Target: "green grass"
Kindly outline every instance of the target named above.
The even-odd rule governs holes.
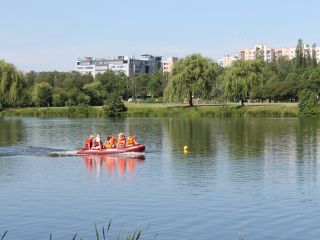
[[[197,105],[193,107],[189,107],[185,105],[175,105],[159,104],[150,106],[147,104],[132,104],[128,105],[128,112],[123,114],[123,116],[132,117],[186,117],[190,118],[203,117],[267,117],[298,117],[298,108],[297,104],[287,103],[281,104],[250,104],[243,106],[238,104],[218,105]]]
[[[193,108],[186,105],[178,104],[154,103],[126,103],[127,112],[121,113],[121,117],[175,117],[188,118],[211,117],[219,117],[217,118],[231,117],[236,118],[241,117],[260,118],[258,117],[268,118],[299,117],[298,106],[296,103],[271,103],[247,104],[244,106],[237,104],[217,105],[219,104],[203,105],[195,105]],[[47,107],[45,108],[30,108],[10,109],[0,112],[0,116],[15,116],[50,117],[74,117],[78,118],[80,117],[87,118],[106,117],[102,107],[75,107],[71,108],[61,107]]]

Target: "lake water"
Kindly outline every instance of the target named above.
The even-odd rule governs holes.
[[[243,239],[319,239],[320,233],[320,175],[319,168],[320,152],[320,121],[315,119],[304,120],[292,119],[125,119],[116,120],[96,119],[79,119],[1,118],[0,126],[0,234],[8,230],[5,240],[16,239],[48,239],[51,232],[54,239],[72,239],[75,233],[86,239],[95,239],[94,224],[100,229],[112,220],[110,232],[113,237],[142,228],[144,239],[152,239],[157,235],[157,239]],[[139,142],[145,143],[147,152],[142,156],[131,155],[119,156],[88,157],[72,156],[51,156],[53,151],[65,154],[81,147],[89,133],[101,133],[105,136],[109,132],[116,133],[123,132],[137,135]],[[182,149],[184,145],[189,145],[189,151],[186,155]]]

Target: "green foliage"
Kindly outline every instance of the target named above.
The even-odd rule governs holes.
[[[81,104],[75,107],[75,113],[77,117],[88,117],[90,116],[91,108],[89,105],[83,104]]]
[[[317,113],[318,111],[318,107],[317,109],[318,103],[317,94],[313,91],[311,90],[306,89],[302,90],[299,96],[299,112],[303,115],[313,115]]]
[[[15,67],[11,64],[5,63],[4,61],[0,60],[0,104],[4,107],[15,107],[20,106],[21,102],[21,98],[25,82],[24,81],[23,75],[15,69]]]
[[[149,75],[147,74],[142,74],[134,76],[133,77],[133,96],[136,98],[140,97],[141,98],[145,98],[147,95],[147,86],[149,82],[150,84],[151,79]]]
[[[160,70],[156,72],[152,75],[150,81],[149,80],[147,84],[147,88],[148,96],[149,94],[152,98],[162,96],[163,94],[163,87],[164,77],[161,71]]]
[[[67,116],[70,117],[76,117],[83,118],[90,117],[92,114],[92,107],[88,105],[84,104],[81,104],[77,106],[71,106],[67,108]]]
[[[42,82],[41,83],[37,83],[34,87],[33,102],[34,100],[35,105],[39,107],[43,107],[52,105],[52,89],[48,82]]]
[[[53,106],[58,107],[65,106],[65,98],[63,94],[61,93],[57,93],[53,94],[52,98],[52,102]]]
[[[212,83],[216,80],[219,67],[208,59],[203,57],[199,54],[194,54],[176,62],[174,66],[167,86],[164,93],[164,98],[168,101],[181,101],[185,98],[189,98],[189,106],[194,106],[192,101],[194,93],[201,96],[209,95],[211,91]]]
[[[107,98],[109,94],[114,92],[118,94],[123,97],[127,96],[126,95],[127,90],[126,83],[126,79],[127,77],[122,73],[116,73],[110,70],[109,70],[105,72],[105,73],[97,75],[95,80],[97,84],[92,86],[96,88],[91,88],[91,90],[96,90],[100,91],[100,96],[102,97],[102,101],[106,99],[108,99]],[[100,88],[97,87],[101,86],[100,87]]]
[[[120,96],[116,94],[112,94],[105,100],[103,108],[106,115],[107,116],[112,117],[119,116],[121,112],[125,112],[127,110]]]
[[[202,100],[212,100],[225,102],[227,99],[240,101],[252,100],[259,102],[267,101],[272,102],[296,102],[299,98],[298,94],[303,89],[309,89],[320,95],[320,66],[316,61],[316,45],[314,44],[309,52],[305,51],[303,42],[300,38],[297,45],[295,58],[291,60],[285,57],[279,57],[276,61],[268,62],[263,62],[263,53],[260,49],[256,49],[256,61],[237,61],[229,68],[223,69],[209,59],[196,54],[184,58],[175,63],[172,73],[164,76],[158,68],[154,68],[151,75],[144,74],[127,77],[122,73],[116,73],[110,70],[102,74],[97,74],[95,80],[90,74],[84,75],[77,72],[36,72],[32,71],[24,74],[16,70],[15,66],[0,60],[0,105],[2,109],[21,107],[44,106],[51,106],[58,107],[83,105],[100,106],[112,95],[117,95],[125,99],[131,97],[135,99],[150,101],[163,98],[164,101],[175,102],[185,102],[189,99],[189,105],[193,106],[193,97]]]
[[[227,69],[223,77],[223,90],[225,95],[230,99],[237,99],[242,102],[249,98],[251,90],[254,86],[258,85],[261,81],[261,76],[262,72],[263,62],[258,60],[254,61],[247,61],[239,60],[234,63],[231,67]]]
[[[85,94],[90,97],[90,105],[95,106],[102,105],[105,93],[105,91],[102,91],[102,86],[101,82],[97,81],[95,81],[88,84],[84,85],[83,89],[84,89]]]

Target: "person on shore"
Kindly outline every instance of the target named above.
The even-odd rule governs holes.
[[[136,137],[134,135],[130,135],[129,137],[128,135],[128,146],[133,146],[138,144],[136,140]]]
[[[93,140],[94,136],[92,135],[91,135],[86,139],[85,144],[84,150],[90,150],[92,148],[93,144]]]
[[[111,148],[115,148],[116,146],[116,141],[115,137],[111,134],[109,134],[106,140],[103,145],[104,148],[106,149]]]
[[[126,147],[126,138],[124,134],[122,133],[121,132],[118,136],[118,148],[122,148]]]
[[[93,146],[92,149],[97,150],[101,150],[103,146],[102,143],[101,139],[101,135],[99,134],[97,134],[97,135],[93,142]]]

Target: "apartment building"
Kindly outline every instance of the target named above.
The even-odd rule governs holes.
[[[162,66],[163,74],[170,74],[172,70],[174,63],[178,61],[178,58],[176,57],[170,57],[168,58],[162,62]]]
[[[252,48],[241,49],[239,55],[240,59],[245,60],[253,60],[259,58],[260,58],[267,62],[271,62],[275,57],[275,52],[273,48],[268,47],[265,45],[259,44],[261,45],[256,45],[254,46],[256,47]]]
[[[106,72],[107,70],[111,70],[118,73],[123,72],[126,76],[130,76],[138,74],[151,74],[156,69],[160,69],[161,65],[161,57],[148,54],[144,54],[140,58],[136,58],[127,56],[120,56],[113,58],[96,58],[90,57],[78,58],[76,65],[76,70],[82,74],[86,74],[90,73],[94,78],[97,74]]]
[[[233,63],[234,62],[240,59],[240,57],[236,55],[232,56],[228,55],[226,56],[225,56],[221,59],[218,60],[218,65],[220,65],[220,66],[225,68],[230,67]]]
[[[281,57],[285,57],[289,59],[289,60],[293,60],[291,59],[295,58],[296,54],[296,48],[276,48],[274,49],[275,53],[275,58],[278,59]]]
[[[296,48],[270,48],[265,45],[257,45],[253,48],[251,48],[241,49],[239,55],[240,59],[245,60],[253,60],[258,58],[262,58],[264,61],[268,62],[279,59],[281,57],[285,57],[291,60],[296,57]],[[318,64],[320,61],[320,47],[315,47],[315,49],[307,44],[304,44],[303,49],[304,56],[305,55],[310,54],[312,57],[313,51],[315,51],[316,57]]]

